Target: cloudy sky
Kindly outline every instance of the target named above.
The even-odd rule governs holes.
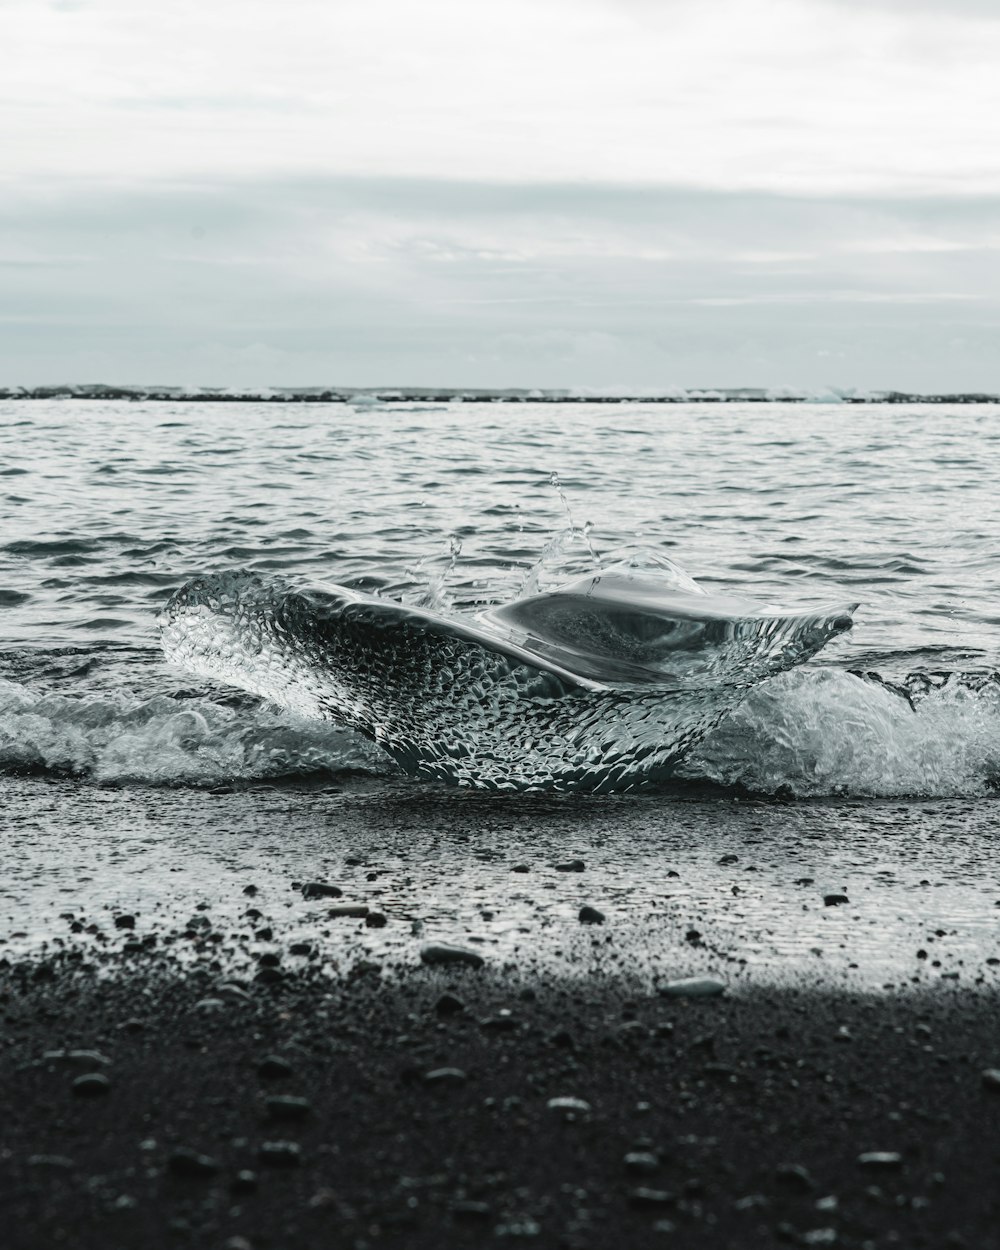
[[[222,385],[693,386],[841,386],[1000,390],[1000,6],[991,0],[282,0],[0,0],[0,383],[119,381]]]

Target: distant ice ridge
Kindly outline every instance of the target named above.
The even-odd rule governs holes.
[[[663,386],[631,388],[572,387],[566,388],[343,387],[339,386],[284,387],[112,385],[108,384],[68,384],[31,387],[0,387],[0,400],[49,399],[213,402],[306,403],[344,403],[365,410],[395,403],[497,402],[502,403],[619,403],[623,402],[680,403],[1000,403],[1000,393],[965,392],[931,393],[844,387],[752,387],[728,388]]]
[[[299,714],[351,726],[383,748],[407,772],[483,789],[625,789],[668,777],[696,744],[760,682],[805,661],[851,624],[851,605],[795,612],[705,594],[683,572],[664,560],[661,568],[639,570],[626,563],[592,572],[552,591],[527,595],[472,620],[439,614],[336,586],[295,586],[280,578],[237,572],[195,578],[174,595],[160,618],[166,658],[191,672],[247,689]]]
[[[207,697],[178,699],[165,696],[144,700],[133,697],[104,698],[38,694],[18,683],[0,680],[0,772],[41,771],[79,775],[104,783],[210,785],[235,779],[250,780],[373,767],[377,753],[357,736],[332,726],[306,723],[271,709],[231,709]]]

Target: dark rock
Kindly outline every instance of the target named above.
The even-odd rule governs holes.
[[[511,1015],[498,1014],[500,1015],[485,1018],[480,1021],[480,1026],[485,1032],[500,1033],[515,1032],[519,1027],[519,1022]]]
[[[279,968],[271,966],[263,966],[257,973],[254,978],[255,981],[265,984],[279,984],[285,980],[285,975]]]
[[[292,944],[289,948],[289,954],[297,956],[309,956],[315,948],[311,942],[298,942]]]
[[[736,854],[733,854],[725,854],[718,859],[717,863],[720,865],[725,866],[734,864],[738,862],[739,858]]]
[[[275,1095],[268,1097],[265,1101],[265,1109],[269,1119],[275,1121],[290,1121],[301,1120],[307,1117],[311,1111],[311,1104],[307,1098],[290,1095]]]
[[[492,1213],[491,1207],[485,1202],[467,1199],[456,1199],[450,1204],[449,1209],[454,1219],[473,1221],[479,1221],[489,1219]]]
[[[456,1067],[445,1067],[425,1072],[423,1079],[425,1084],[438,1087],[464,1085],[468,1078],[464,1070]]]
[[[280,965],[280,956],[273,952],[264,952],[258,958],[258,963],[263,967],[269,967],[273,968]]]
[[[577,859],[555,864],[555,870],[563,872],[584,872],[586,866],[583,860]]]
[[[242,893],[249,897],[253,897],[257,895],[258,891],[258,887],[252,884],[249,884],[244,887]]]
[[[631,1190],[628,1195],[631,1205],[640,1208],[658,1208],[676,1204],[676,1195],[669,1191],[640,1187]]]
[[[1000,1069],[994,1068],[984,1070],[981,1074],[981,1078],[984,1088],[993,1092],[1000,1092]]]
[[[209,1156],[200,1153],[190,1148],[180,1147],[172,1152],[167,1161],[167,1167],[173,1175],[186,1178],[210,1178],[220,1171],[218,1162]]]
[[[436,1012],[440,1015],[451,1015],[460,1013],[465,1011],[465,1006],[463,1002],[455,996],[446,992],[440,996],[435,1005]]]
[[[107,1077],[101,1073],[92,1072],[76,1077],[73,1081],[71,1086],[72,1092],[76,1095],[86,1097],[98,1097],[107,1095],[110,1091],[111,1085]]]
[[[482,967],[485,961],[479,953],[465,948],[446,943],[433,943],[424,946],[421,950],[420,955],[422,962],[429,965],[464,965],[476,968]]]
[[[364,904],[354,903],[344,903],[335,905],[329,909],[326,914],[328,918],[334,919],[339,918],[364,918],[368,916],[369,912],[368,906]]]
[[[895,1170],[901,1168],[903,1160],[901,1154],[894,1152],[874,1151],[860,1154],[857,1159],[858,1165],[869,1170]]]
[[[824,906],[835,906],[849,903],[849,899],[846,895],[838,893],[831,893],[823,895]]]
[[[303,898],[307,900],[321,898],[337,898],[342,897],[342,890],[334,885],[321,882],[313,882],[302,885],[301,890]]]
[[[366,927],[373,928],[381,928],[386,926],[387,922],[387,918],[385,914],[377,911],[369,911],[365,918]]]
[[[265,1079],[278,1079],[293,1076],[293,1068],[285,1059],[275,1055],[268,1055],[259,1062],[256,1069],[259,1076]]]
[[[256,1173],[251,1170],[243,1169],[237,1172],[231,1183],[230,1187],[233,1192],[240,1192],[247,1193],[255,1191],[258,1187],[258,1179]]]
[[[814,1188],[814,1182],[809,1172],[804,1166],[797,1164],[783,1164],[776,1167],[775,1174],[777,1181],[787,1188],[799,1192],[808,1192]]]
[[[580,908],[578,916],[580,922],[584,924],[604,924],[606,917],[602,912],[590,905],[585,905]]]
[[[115,917],[114,923],[116,928],[124,930],[132,930],[135,926],[135,916],[130,914],[125,914]]]
[[[632,1173],[647,1174],[658,1170],[660,1163],[659,1158],[653,1153],[646,1151],[634,1151],[626,1154],[623,1161],[626,1170]]]
[[[511,870],[513,872],[521,874],[527,874],[530,870],[529,864],[520,863],[513,866]]]
[[[285,1168],[300,1167],[302,1160],[301,1148],[297,1142],[278,1140],[276,1141],[266,1141],[261,1144],[258,1151],[258,1157],[261,1163],[270,1167]]]

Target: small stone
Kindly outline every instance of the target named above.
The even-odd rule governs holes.
[[[242,893],[249,897],[253,897],[257,895],[258,891],[258,887],[252,884],[248,884],[243,889]]]
[[[223,1244],[223,1250],[253,1250],[252,1242],[239,1235],[234,1235],[227,1239]]]
[[[303,898],[307,900],[322,898],[337,898],[342,897],[342,890],[334,885],[321,882],[313,882],[302,885],[301,890]]]
[[[114,921],[115,927],[124,930],[133,930],[135,927],[135,916],[130,914],[123,914],[116,917]]]
[[[428,1071],[423,1078],[425,1084],[439,1087],[464,1085],[467,1081],[467,1075],[464,1070],[456,1067],[445,1067]]]
[[[307,1117],[311,1111],[311,1105],[308,1099],[299,1096],[287,1095],[277,1095],[268,1097],[265,1101],[265,1107],[268,1118],[277,1121],[301,1120]]]
[[[186,1147],[179,1147],[172,1152],[167,1161],[167,1167],[173,1175],[186,1178],[206,1178],[216,1175],[219,1170],[219,1164],[215,1159]]]
[[[231,1183],[230,1187],[233,1192],[240,1192],[247,1193],[255,1191],[258,1187],[258,1179],[256,1173],[248,1169],[242,1169],[236,1173]]]
[[[424,946],[421,950],[420,957],[423,963],[430,965],[464,965],[476,968],[482,967],[485,961],[479,953],[462,947],[446,943],[433,943]]]
[[[29,1167],[51,1168],[57,1170],[68,1170],[74,1167],[74,1161],[69,1157],[53,1154],[36,1154],[28,1156],[26,1162]]]
[[[207,997],[197,1001],[193,1006],[193,1010],[209,1014],[216,1012],[223,1011],[226,1005],[224,1000],[220,997]]]
[[[511,871],[516,873],[523,874],[530,872],[530,865],[523,863],[518,863],[512,867]]]
[[[301,1148],[297,1142],[278,1140],[276,1141],[266,1141],[261,1144],[258,1151],[258,1156],[262,1164],[273,1167],[282,1168],[300,1167],[302,1160]]]
[[[480,1027],[485,1031],[495,1033],[515,1032],[519,1027],[519,1022],[511,1015],[502,1013],[496,1016],[484,1018],[480,1023]]]
[[[285,975],[280,968],[271,966],[264,965],[255,975],[254,980],[263,984],[278,984],[284,981]]]
[[[846,895],[839,893],[828,893],[823,896],[824,905],[828,907],[845,904],[849,904],[849,899]]]
[[[87,1049],[62,1049],[44,1052],[42,1058],[45,1063],[92,1070],[99,1067],[105,1067],[110,1065],[110,1060],[99,1051]]]
[[[308,956],[313,952],[314,948],[312,943],[303,941],[291,944],[289,948],[289,953],[294,956]]]
[[[489,1204],[485,1202],[467,1199],[456,1199],[450,1205],[449,1210],[454,1218],[472,1221],[477,1221],[487,1219],[491,1216],[492,1210]]]
[[[583,860],[576,859],[558,863],[554,866],[557,871],[566,872],[584,872],[586,866]]]
[[[460,1013],[465,1011],[465,1005],[461,1000],[452,994],[446,992],[440,996],[435,1005],[435,1011],[440,1015],[446,1016]]]
[[[563,1116],[568,1119],[574,1118],[579,1115],[587,1115],[591,1110],[591,1104],[583,1099],[570,1096],[552,1097],[546,1102],[547,1109]]]
[[[387,926],[387,918],[385,914],[377,911],[369,911],[365,918],[366,926],[370,928],[381,928]]]
[[[293,1076],[293,1068],[285,1059],[275,1055],[267,1055],[257,1065],[257,1074],[264,1079],[278,1079]]]
[[[366,918],[369,913],[369,909],[367,905],[358,903],[344,903],[342,904],[336,904],[327,911],[327,917],[332,919],[343,918]]]
[[[897,1152],[874,1151],[860,1154],[857,1159],[858,1165],[868,1169],[877,1170],[893,1170],[902,1167],[902,1155]]]
[[[71,1086],[72,1092],[76,1095],[86,1097],[98,1097],[107,1095],[110,1091],[110,1082],[106,1076],[101,1073],[87,1073],[74,1079]]]
[[[728,866],[737,863],[739,858],[736,854],[725,854],[718,859],[717,863],[722,866]]]
[[[797,1164],[782,1164],[776,1168],[775,1173],[776,1179],[787,1188],[802,1192],[806,1192],[814,1188],[814,1182],[808,1170],[804,1166]]]
[[[258,963],[263,967],[278,967],[280,964],[280,956],[274,952],[264,952],[258,956]]]
[[[661,1207],[676,1204],[676,1195],[670,1191],[642,1187],[638,1187],[631,1190],[629,1194],[629,1200],[632,1205],[640,1208]]]
[[[647,1151],[634,1151],[626,1154],[623,1161],[625,1168],[628,1172],[646,1174],[659,1170],[660,1163],[659,1159],[654,1153]]]
[[[1000,1092],[1000,1069],[996,1068],[990,1068],[984,1070],[981,1075],[982,1083],[986,1089],[996,1092]]]
[[[660,986],[658,991],[661,996],[672,997],[707,997],[718,996],[726,991],[726,984],[716,979],[704,977],[691,977],[672,981]]]
[[[590,905],[585,905],[580,908],[578,916],[580,922],[584,924],[604,924],[606,917],[602,912]]]

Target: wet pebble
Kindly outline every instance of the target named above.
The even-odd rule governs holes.
[[[984,1088],[996,1092],[1000,1092],[1000,1069],[996,1068],[984,1069],[981,1074],[981,1078]]]
[[[134,915],[128,914],[123,914],[115,917],[114,922],[116,928],[124,930],[131,930],[135,928],[136,919]]]
[[[584,924],[604,924],[606,917],[602,912],[590,905],[585,905],[580,908],[578,916],[580,922]]]
[[[781,1164],[775,1170],[775,1176],[777,1181],[782,1184],[785,1188],[799,1192],[808,1192],[814,1188],[815,1183],[807,1168],[799,1164]]]
[[[301,890],[303,898],[307,900],[321,898],[337,898],[342,897],[342,890],[334,885],[321,882],[312,882],[302,885]]]
[[[658,1170],[660,1163],[658,1158],[654,1153],[647,1151],[633,1151],[626,1154],[623,1161],[626,1170],[632,1173],[647,1174]]]
[[[902,1166],[902,1156],[897,1152],[873,1151],[859,1154],[857,1161],[858,1165],[870,1170],[895,1170]]]
[[[381,928],[386,926],[387,922],[387,918],[385,914],[377,911],[369,911],[365,918],[366,926],[370,928]]]
[[[296,1142],[280,1140],[262,1142],[257,1153],[261,1163],[270,1167],[287,1168],[300,1166],[302,1161],[302,1154],[300,1145]]]
[[[463,1002],[454,995],[446,992],[439,997],[435,1005],[435,1011],[440,1015],[452,1015],[464,1012],[465,1006]]]
[[[562,872],[584,872],[586,866],[583,860],[577,859],[566,861],[554,865],[555,869]]]
[[[172,1152],[167,1161],[168,1170],[175,1176],[195,1179],[212,1177],[219,1172],[219,1163],[211,1157],[186,1147],[179,1147]]]
[[[268,1097],[265,1101],[265,1108],[268,1119],[275,1121],[288,1121],[301,1120],[309,1116],[311,1109],[310,1101],[304,1097],[289,1095],[276,1095]]]
[[[641,1187],[636,1187],[629,1192],[629,1200],[632,1205],[639,1208],[656,1208],[676,1204],[676,1195],[670,1191]]]
[[[72,1091],[75,1095],[85,1097],[99,1097],[107,1095],[110,1091],[110,1082],[106,1076],[101,1073],[88,1073],[74,1078],[71,1087]]]
[[[420,957],[423,963],[430,965],[463,965],[476,968],[482,967],[485,961],[479,953],[469,949],[446,943],[430,943],[421,948]]]
[[[591,1104],[583,1099],[571,1096],[552,1097],[546,1102],[547,1109],[567,1118],[574,1118],[580,1115],[587,1115],[591,1110]]]
[[[833,906],[848,904],[850,900],[847,896],[841,893],[828,893],[823,896],[824,905],[828,907]]]
[[[369,913],[368,905],[356,903],[344,903],[342,904],[336,904],[327,911],[327,916],[332,919],[341,918],[366,918]]]
[[[658,992],[661,996],[672,997],[709,997],[721,995],[726,989],[726,983],[713,978],[703,977],[689,977],[665,983],[658,988]]]
[[[69,1067],[93,1069],[110,1065],[110,1059],[97,1050],[85,1049],[59,1049],[44,1052],[42,1058],[45,1063]]]
[[[285,1059],[275,1055],[267,1055],[257,1065],[257,1074],[264,1079],[278,1079],[293,1076],[293,1068]]]
[[[429,1071],[423,1076],[424,1083],[430,1086],[442,1087],[464,1085],[467,1081],[467,1075],[465,1071],[456,1067],[444,1067]]]

